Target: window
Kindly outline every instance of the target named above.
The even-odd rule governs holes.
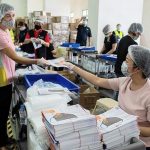
[[[83,17],[87,17],[88,19],[88,9],[84,10],[82,10],[82,15]]]

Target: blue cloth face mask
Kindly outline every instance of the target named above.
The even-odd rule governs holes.
[[[3,26],[9,29],[13,28],[15,24],[15,21],[13,20],[8,21],[4,20],[3,19],[2,24]]]

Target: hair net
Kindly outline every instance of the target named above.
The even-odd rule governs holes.
[[[14,11],[14,7],[8,4],[4,3],[0,4],[0,22],[1,20],[4,16],[5,16],[7,12],[12,11]]]
[[[128,33],[132,32],[133,33],[142,33],[143,32],[143,28],[141,24],[139,23],[132,23],[129,28],[128,31]]]
[[[37,19],[33,22],[37,22],[43,24],[45,23],[45,20],[43,19]]]
[[[110,32],[112,32],[111,26],[108,24],[103,28],[103,33],[106,34]]]
[[[146,77],[150,77],[150,66],[149,68],[150,60],[150,49],[140,46],[135,45],[131,45],[128,49],[129,54],[131,58],[135,63],[138,68],[140,68]]]

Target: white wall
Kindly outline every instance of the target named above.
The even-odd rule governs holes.
[[[91,29],[92,33],[92,44],[98,48],[96,49],[99,49],[99,45],[100,35],[101,34],[99,29],[100,19],[99,20],[100,16],[99,4],[99,0],[88,0],[88,5],[89,3],[88,9],[89,13],[88,18],[89,19],[88,24]]]
[[[82,10],[84,10],[88,9],[88,0],[70,0],[71,2],[71,12],[75,13],[74,14],[74,18],[80,18],[82,15]]]
[[[143,4],[143,0],[108,0],[100,0],[99,8],[100,10],[100,18],[99,18],[101,23],[99,28],[102,32],[103,27],[107,24],[110,24],[115,30],[115,27],[117,23],[121,23],[122,25],[122,29],[126,35],[127,33],[128,27],[129,27],[131,23],[136,22],[142,23],[142,18]],[[103,35],[101,31],[100,46],[101,47],[102,47],[103,41],[104,36]]]
[[[13,6],[14,6],[16,13],[16,17],[25,16],[27,16],[27,2],[26,1],[28,0],[3,0],[0,2],[9,4]]]
[[[27,13],[30,13],[34,11],[43,11],[44,9],[44,0],[26,0],[27,2]],[[23,0],[19,0],[21,1]]]
[[[142,23],[144,28],[144,32],[141,37],[141,45],[145,46],[150,48],[150,41],[149,43],[150,39],[149,41],[150,37],[150,18],[149,20],[150,12],[149,10],[150,6],[150,0],[144,0],[143,14]]]
[[[71,6],[70,8],[71,2],[71,0],[44,0],[44,7],[45,11],[50,12],[51,12],[52,16],[69,16],[70,14],[70,10]]]

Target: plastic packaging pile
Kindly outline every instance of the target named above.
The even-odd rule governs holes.
[[[28,143],[28,149],[31,150],[39,150],[35,147],[34,149],[32,142],[37,142],[37,146],[39,144],[41,148],[41,149],[45,150],[48,149],[49,143],[48,133],[47,132],[42,121],[41,111],[45,109],[52,108],[67,107],[67,103],[72,100],[68,94],[61,91],[60,93],[60,89],[61,90],[64,88],[57,84],[43,82],[42,80],[39,80],[33,84],[34,85],[27,89],[27,96],[26,100],[25,105],[27,111],[28,121],[28,129],[31,130],[27,132],[29,132]],[[53,93],[52,91],[51,94],[41,94],[39,93],[39,89],[43,89],[41,90],[48,89],[53,89]],[[56,89],[56,94],[55,92]],[[59,89],[59,93],[58,91]]]

